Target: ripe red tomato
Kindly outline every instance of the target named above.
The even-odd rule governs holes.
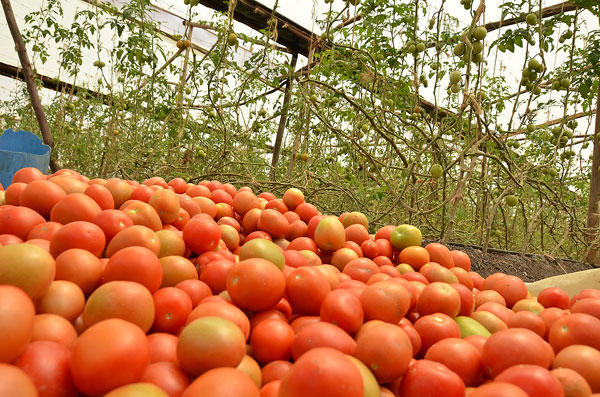
[[[344,289],[337,289],[332,291],[326,296],[321,305],[320,312],[321,320],[327,322],[334,324],[345,330],[348,334],[353,335],[360,327],[363,323],[364,317],[364,312],[360,300],[356,295],[349,291]]]
[[[288,361],[282,360],[276,360],[270,362],[262,367],[261,372],[263,386],[273,381],[278,381],[292,368],[292,363]]]
[[[0,362],[0,395],[5,396],[34,397],[38,397],[39,395],[37,389],[29,376],[19,368],[13,365]]]
[[[120,280],[127,281],[133,281],[145,286],[152,294],[160,287],[162,279],[162,266],[156,254],[147,248],[137,246],[133,246],[122,249],[114,254],[107,263],[103,273],[102,280],[103,283]]]
[[[589,346],[581,345],[570,345],[561,350],[556,356],[553,363],[553,368],[561,368],[559,367],[569,368],[576,371],[585,378],[591,388],[593,393],[600,393],[600,377],[597,376],[600,372],[600,351]]]
[[[469,394],[469,397],[487,397],[491,396],[498,397],[530,397],[521,388],[510,383],[495,381],[488,383],[486,383],[478,387]]]
[[[0,285],[0,318],[0,349],[0,362],[5,362],[10,363],[22,353],[32,334],[34,320],[35,310],[33,303],[28,295],[19,288],[11,285]]]
[[[267,260],[260,258],[252,258],[241,261],[233,266],[228,273],[226,285],[229,295],[234,303],[238,306],[247,310],[258,311],[266,310],[274,306],[283,297],[286,287],[286,280],[281,270],[273,263]]]
[[[537,365],[519,364],[507,368],[495,377],[494,381],[510,383],[515,385],[522,389],[531,397],[564,397],[564,392],[560,382],[545,368]]]
[[[102,210],[100,206],[90,197],[82,193],[72,193],[59,200],[54,206],[51,211],[50,220],[64,224],[77,221],[83,221],[92,222],[96,215],[98,215]]]
[[[178,365],[177,356],[177,345],[178,337],[174,335],[165,333],[156,332],[147,335],[150,351],[150,363],[163,362],[169,362]]]
[[[246,373],[234,368],[216,368],[208,371],[196,378],[185,391],[181,397],[192,397],[196,396],[211,397],[236,396],[245,397],[259,397],[260,393],[258,388],[252,379]]]
[[[310,315],[319,315],[321,304],[331,290],[331,288],[326,276],[318,270],[311,267],[301,267],[295,269],[288,275],[286,283],[286,290],[287,298],[292,307],[294,313]]]
[[[149,343],[143,331],[137,326],[129,322],[116,318],[104,320],[93,325],[83,332],[73,346],[70,364],[71,373],[75,384],[80,392],[92,395],[104,394],[117,387],[139,381],[150,359]]]
[[[581,313],[576,313],[558,318],[552,325],[549,332],[548,340],[557,354],[564,348],[571,345],[588,345],[600,351],[600,338],[597,336],[600,335],[600,320],[587,314]]]
[[[146,287],[136,282],[128,281],[111,281],[97,288],[89,297],[86,302],[83,313],[83,320],[86,328],[104,320],[112,318],[119,318],[130,322],[136,325],[145,332],[149,330],[154,320],[155,313],[154,304],[151,294]]]
[[[221,237],[221,232],[217,223],[213,220],[206,217],[202,217],[198,218],[193,218],[185,224],[183,231],[183,237],[186,244],[193,252],[200,254],[207,251],[211,251],[216,248]]]
[[[461,334],[459,326],[452,318],[445,314],[441,313],[434,313],[436,314],[426,315],[421,317],[414,323],[414,327],[422,338],[421,354],[425,354],[432,345],[440,340],[447,338],[460,338]]]
[[[48,397],[63,397],[77,396],[78,393],[73,382],[69,367],[71,356],[71,351],[65,346],[56,342],[46,341],[35,341],[28,344],[23,352],[16,361],[15,365],[23,370],[33,381],[41,396]]]
[[[279,319],[273,318],[264,320],[259,323],[253,328],[250,340],[250,345],[252,349],[253,355],[260,363],[267,364],[279,360],[289,360],[292,355],[291,345],[295,335],[293,330],[288,323]]]
[[[148,365],[139,382],[147,382],[156,385],[170,396],[180,396],[190,384],[190,378],[175,364],[171,362],[158,362]]]
[[[25,207],[13,206],[15,207],[9,207],[3,208],[0,212],[0,234],[11,234],[17,236],[23,241],[27,240],[27,237],[31,230],[37,225],[45,223],[46,221],[42,216],[32,209]]]
[[[486,374],[491,377],[494,378],[505,369],[518,364],[527,364],[538,365],[544,368],[548,368],[551,364],[554,357],[552,350],[548,348],[546,342],[537,334],[529,329],[517,328],[511,328],[493,333],[488,339],[483,348],[482,355],[482,360]]]
[[[69,249],[76,248],[84,249],[90,252],[96,256],[100,257],[105,247],[106,240],[103,230],[94,223],[85,221],[75,221],[61,227],[53,236],[50,242],[50,252],[55,258],[63,252]]]
[[[411,365],[404,375],[399,388],[401,397],[439,397],[441,390],[445,397],[464,397],[465,393],[465,386],[461,378],[455,373],[442,364],[437,362],[426,360],[418,360]]]
[[[560,288],[556,287],[548,287],[543,290],[538,294],[537,301],[541,304],[546,308],[552,307],[556,307],[562,309],[568,309],[570,305],[570,299],[568,295],[565,291]]]
[[[185,324],[188,317],[192,310],[192,301],[188,294],[179,288],[171,287],[166,287],[158,290],[153,294],[153,298],[155,310],[155,316],[153,325],[154,331],[176,334],[182,329]]]
[[[409,310],[411,302],[411,296],[405,287],[399,283],[394,281],[382,281],[371,284],[361,292],[360,299],[364,312],[366,320],[372,320],[376,319],[395,324],[399,322]]]
[[[433,361],[440,362],[460,376],[466,386],[475,386],[480,383],[481,378],[483,374],[483,366],[480,352],[474,345],[460,338],[447,338],[439,341],[432,345],[426,352],[424,359]]]
[[[364,388],[361,373],[348,357],[335,349],[324,347],[311,349],[299,358],[281,380],[279,392],[279,397],[301,397],[321,395],[331,397],[362,397]]]
[[[333,348],[347,354],[353,354],[357,343],[341,328],[329,323],[321,321],[308,324],[301,329],[297,331],[291,346],[292,354],[295,361],[302,355],[309,350],[318,347],[328,347]]]
[[[444,313],[451,317],[457,316],[461,307],[461,298],[459,292],[449,284],[441,282],[433,282],[424,288],[419,297],[417,304],[417,310],[421,316],[436,313]]]
[[[385,323],[381,323],[373,326],[365,330],[358,336],[354,356],[364,363],[374,374],[378,382],[382,383],[391,381],[403,375],[409,366],[413,353],[412,344],[409,337],[403,329],[396,325]]]
[[[78,336],[73,324],[63,317],[53,314],[39,314],[34,317],[33,326],[31,337],[31,342],[41,340],[49,341],[59,343],[71,349]]]

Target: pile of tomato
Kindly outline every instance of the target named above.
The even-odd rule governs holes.
[[[141,183],[118,179],[89,179],[72,170],[61,170],[48,177],[32,167],[17,171],[11,185],[0,191],[0,396],[238,396],[284,397],[441,396],[571,397],[600,396],[600,290],[587,289],[571,297],[559,288],[547,288],[536,297],[530,296],[523,280],[500,272],[484,278],[472,271],[469,256],[435,242],[422,247],[420,230],[410,225],[388,225],[370,235],[367,217],[358,211],[331,217],[320,213],[297,188],[289,188],[280,199],[267,191],[256,196],[252,189],[210,180],[191,185],[179,177],[168,182],[156,176]]]

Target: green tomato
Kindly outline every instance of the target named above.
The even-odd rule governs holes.
[[[531,26],[534,25],[536,25],[538,21],[538,18],[536,14],[535,13],[531,13],[527,15],[526,20],[527,24]]]
[[[517,205],[518,203],[518,197],[515,195],[507,195],[505,198],[506,203],[509,207],[513,207]]]
[[[485,27],[483,26],[477,26],[473,31],[473,37],[477,40],[483,40],[487,35],[487,31]]]

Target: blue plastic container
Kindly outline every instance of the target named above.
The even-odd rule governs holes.
[[[50,153],[50,147],[44,144],[41,139],[31,132],[19,130],[15,132],[11,129],[7,129],[0,137],[0,183],[6,188],[11,184],[13,176],[18,170],[27,167],[34,167],[47,174],[49,169]]]

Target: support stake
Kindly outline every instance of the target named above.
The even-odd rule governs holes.
[[[38,93],[30,61],[28,57],[25,45],[14,15],[10,0],[0,0],[3,8],[7,23],[14,41],[16,49],[18,54],[27,88],[34,111],[37,119],[44,143],[53,149],[54,144],[51,132]],[[51,150],[50,167],[53,172],[56,172],[59,168],[53,158],[54,154]]]

